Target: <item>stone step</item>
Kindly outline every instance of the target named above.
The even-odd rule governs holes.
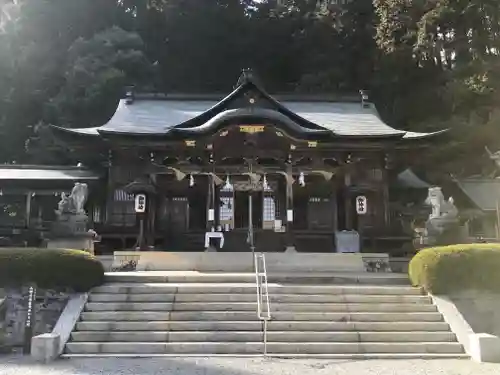
[[[91,293],[89,296],[89,302],[194,302],[252,302],[256,301],[256,294],[195,294],[125,294]],[[430,304],[432,301],[429,296],[419,295],[331,295],[324,294],[314,295],[292,294],[269,295],[271,302],[296,303],[304,302],[313,303],[401,303]]]
[[[154,321],[177,320],[181,321],[190,320],[203,320],[205,321],[216,320],[252,321],[257,319],[257,312],[245,311],[207,311],[185,312],[178,311],[168,312],[107,311],[105,312],[83,312],[80,318],[84,321]],[[290,321],[372,321],[385,322],[408,321],[442,321],[442,317],[440,313],[436,312],[412,312],[408,313],[376,312],[356,312],[352,313],[320,312],[276,312],[272,314],[273,320]]]
[[[353,353],[429,353],[452,354],[463,354],[463,348],[461,344],[454,342],[411,342],[399,343],[377,342],[349,343],[314,343],[310,342],[304,343],[280,343],[268,342],[267,347],[268,352],[278,354],[283,353],[290,354],[294,353],[301,354],[320,354]]]
[[[385,273],[378,273],[350,274],[333,274],[311,275],[295,275],[291,273],[276,275],[272,273],[268,275],[268,282],[275,283],[287,283],[294,284],[298,283],[303,284],[330,284],[342,285],[349,284],[372,285],[411,285],[407,275],[403,274]]]
[[[84,321],[77,323],[76,327],[77,331],[195,331],[262,331],[262,321],[146,321]],[[445,322],[356,322],[300,321],[270,321],[268,324],[268,331],[295,331],[330,332],[361,331],[382,332],[409,331],[444,332],[449,331],[449,325]]]
[[[233,342],[178,342],[174,343],[132,342],[71,342],[66,345],[66,353],[91,354],[183,354],[261,354],[263,350],[263,342],[247,342],[243,343]],[[443,342],[393,343],[375,343],[371,342],[361,343],[317,343],[313,342],[297,343],[268,342],[267,347],[269,353],[282,354],[325,354],[374,353],[429,353],[452,354],[463,354],[463,347],[459,343]]]
[[[178,321],[174,322],[170,321],[88,321],[77,322],[76,326],[76,331],[183,331],[187,330],[198,331],[210,331],[214,330],[229,331],[237,331],[241,330],[250,331],[262,331],[262,322],[257,320],[251,321]]]
[[[267,357],[271,358],[288,359],[300,359],[304,358],[311,359],[348,360],[429,360],[440,359],[469,360],[470,356],[464,353],[455,354],[427,353],[366,353],[332,354],[278,354],[268,353]],[[88,354],[62,354],[61,357],[66,359],[75,358],[167,358],[190,357],[195,358],[201,356],[197,354],[120,354],[98,353],[92,353]],[[263,354],[241,354],[237,356],[243,358],[256,357],[261,357]],[[212,352],[211,357],[217,357],[221,358],[234,357],[232,354],[213,354]]]
[[[269,282],[274,283],[283,283],[281,282],[312,284],[310,283],[325,284],[344,284],[348,283],[355,284],[386,285],[390,284],[401,285],[408,285],[409,283],[407,275],[401,274],[386,273],[332,272],[268,272],[267,276]],[[201,283],[248,282],[252,283],[255,282],[255,273],[205,273],[190,271],[183,271],[179,272],[173,271],[153,271],[143,272],[139,271],[137,272],[116,272],[106,273],[106,282],[137,283]]]
[[[86,311],[175,311],[256,311],[257,306],[257,302],[233,302],[229,303],[207,302],[193,302],[187,303],[181,302],[167,303],[140,303],[126,302],[122,303],[108,302],[91,303],[86,304]],[[429,304],[394,304],[386,303],[382,304],[364,303],[359,304],[331,303],[272,303],[271,308],[272,312],[290,312],[294,311],[301,312],[436,312],[437,308],[433,305]]]
[[[223,320],[246,321],[258,320],[256,311],[242,312],[206,312],[202,311],[190,312],[159,312],[121,311],[107,311],[105,312],[83,312],[81,315],[81,321],[139,321],[146,322],[150,321],[183,320],[202,320],[206,321],[215,320]]]
[[[111,283],[93,289],[92,294],[104,293],[125,294],[182,294],[186,293],[211,294],[217,293],[228,294],[256,294],[256,287],[255,283],[186,283],[177,284],[173,283],[169,284],[163,283]],[[269,283],[269,295],[291,294],[316,295],[322,294],[333,295],[345,295],[349,294],[364,295],[423,295],[421,289],[408,286],[376,286],[354,285],[282,285]]]
[[[176,342],[257,342],[264,340],[263,331],[220,331],[192,332],[180,331],[175,332],[161,331],[140,331],[118,332],[113,331],[99,332],[87,331],[83,332],[73,332],[70,339],[74,342]],[[285,332],[271,331],[267,334],[267,342],[452,342],[456,340],[455,334],[449,332],[336,332],[305,332],[289,331]]]

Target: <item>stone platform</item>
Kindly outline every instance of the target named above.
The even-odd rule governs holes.
[[[135,270],[140,271],[187,271],[210,272],[231,272],[238,273],[253,272],[253,257],[251,252],[170,252],[148,251],[144,252],[134,251],[116,251],[114,255],[113,266],[118,267],[132,261],[136,263]],[[283,253],[265,253],[266,263],[268,273],[285,272],[352,272],[356,273],[365,272],[375,261],[383,266],[378,271],[390,272],[389,259],[388,254],[355,253],[308,253],[287,252]]]
[[[386,272],[375,273],[363,271],[364,272],[267,272],[267,278],[270,286],[273,285],[278,286],[283,284],[292,285],[409,285],[408,275]],[[105,279],[107,283],[135,283],[139,281],[146,283],[169,283],[173,284],[194,283],[202,285],[225,282],[246,283],[255,284],[255,272],[239,273],[215,272],[183,271],[128,271],[126,272],[106,272]]]

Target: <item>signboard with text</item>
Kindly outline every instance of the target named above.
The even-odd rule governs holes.
[[[144,194],[137,194],[135,197],[135,212],[138,213],[145,213],[146,211],[146,195]]]
[[[358,215],[365,215],[367,212],[367,198],[364,196],[358,196],[356,199],[356,211]]]

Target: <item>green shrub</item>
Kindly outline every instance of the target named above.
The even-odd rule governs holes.
[[[101,285],[104,280],[104,269],[101,263],[94,257],[86,252],[77,250],[17,248],[0,249],[0,287],[33,284],[45,289],[58,289],[67,288],[79,292],[85,292],[96,286]]]
[[[424,249],[414,256],[409,265],[409,276],[413,285],[422,287],[427,291],[436,294],[448,294],[455,291],[459,291],[468,289],[494,291],[500,291],[500,244],[463,244],[438,247]]]

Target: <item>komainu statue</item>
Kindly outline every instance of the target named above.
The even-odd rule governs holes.
[[[72,199],[74,203],[74,207],[76,211],[77,214],[85,214],[84,207],[88,197],[88,188],[87,184],[83,183],[75,183],[70,196],[70,199]]]
[[[425,204],[430,205],[432,209],[431,213],[428,218],[426,225],[425,236],[429,238],[434,238],[441,235],[449,228],[457,224],[458,224],[458,210],[455,205],[452,196],[446,201],[440,187],[431,187],[428,191],[428,195],[425,201]]]
[[[74,204],[73,206],[73,201],[63,192],[61,195],[61,199],[58,204],[58,210],[55,212],[60,215],[65,214],[74,213],[75,211]]]
[[[54,248],[67,248],[84,250],[94,254],[94,242],[99,242],[99,237],[95,231],[88,228],[88,217],[84,209],[88,196],[88,186],[84,183],[75,183],[74,187],[69,195],[62,193],[56,212],[57,218],[51,225],[51,231],[48,237],[49,240],[47,246]]]
[[[84,206],[86,202],[88,195],[88,188],[87,184],[83,183],[75,183],[70,195],[68,196],[63,192],[61,195],[61,199],[58,205],[58,210],[56,211],[58,215],[76,214],[85,215]]]

